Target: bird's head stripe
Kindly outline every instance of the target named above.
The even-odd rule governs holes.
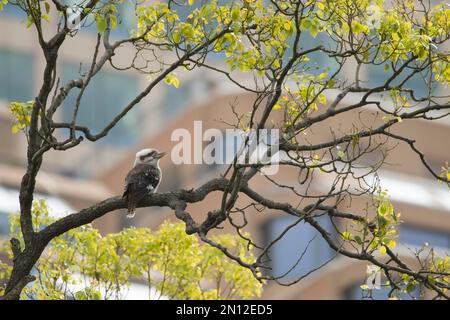
[[[144,160],[148,158],[153,157],[156,153],[156,151],[154,151],[150,152],[149,154],[147,154],[140,156],[140,160]]]

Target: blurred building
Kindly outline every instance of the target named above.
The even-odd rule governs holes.
[[[414,264],[410,250],[421,247],[425,242],[447,256],[450,249],[450,195],[446,186],[442,186],[426,172],[418,158],[409,151],[405,146],[399,145],[391,153],[388,159],[389,164],[379,173],[380,185],[387,190],[396,209],[400,213],[405,222],[400,228],[397,248],[403,258]],[[367,262],[361,262],[337,256],[328,264],[295,285],[283,287],[271,282],[265,289],[263,299],[361,299],[360,285],[365,283]],[[229,103],[238,101],[238,106],[247,106],[254,98],[249,94],[212,94],[211,100],[191,105],[156,135],[151,137],[137,149],[150,146],[169,151],[179,142],[170,140],[174,129],[183,128],[193,131],[194,121],[202,121],[204,131],[210,128],[227,129],[224,123],[232,121]],[[285,237],[272,251],[272,272],[277,275],[283,274],[291,268],[304,250],[307,243],[316,236],[303,259],[281,282],[289,282],[316,268],[329,259],[333,258],[335,254],[313,229],[304,224],[300,224],[288,232]],[[160,191],[167,191],[179,188],[194,188],[224,172],[225,167],[220,165],[174,165],[169,158],[163,159],[161,165],[164,173]],[[438,138],[450,134],[450,127],[445,124],[417,121],[401,127],[400,132],[416,139],[418,144],[427,155],[437,163],[441,163],[450,156],[448,148],[437,149],[430,141],[443,141]],[[250,232],[257,244],[264,244],[278,236],[294,220],[282,214],[268,210],[260,213],[255,210],[247,210],[247,217],[249,224],[245,230]],[[138,210],[134,222],[138,225],[154,228],[166,219],[175,219],[173,213],[163,208],[143,208]],[[210,210],[220,208],[221,193],[213,193],[200,203],[188,205],[187,209],[193,216],[196,221],[202,222]],[[116,193],[120,192],[121,182],[133,161],[134,155],[132,152],[103,178],[105,182]],[[293,197],[270,184],[263,177],[258,176],[250,183],[253,188],[270,199],[281,201],[296,201]],[[273,178],[288,185],[296,185],[297,172],[286,169],[281,171]],[[362,212],[367,199],[354,197],[350,207],[357,212]],[[327,178],[317,175],[314,185],[327,185]],[[386,297],[388,290],[382,289],[373,293],[374,298]],[[332,226],[327,220],[321,219],[322,225],[332,232]],[[317,132],[319,139],[330,139],[329,133]],[[234,232],[233,228],[225,222],[223,232]],[[250,201],[245,198],[238,202],[238,206],[248,205]],[[335,119],[332,124],[337,126],[343,119]]]
[[[174,129],[184,128],[192,132],[194,121],[202,121],[203,129],[214,128],[224,130],[236,120],[230,111],[233,104],[239,112],[252,103],[252,95],[239,90],[217,74],[198,70],[189,74],[179,74],[180,84],[178,90],[162,83],[104,139],[94,144],[85,141],[77,148],[64,152],[50,151],[46,157],[44,166],[38,177],[37,190],[40,196],[48,198],[50,206],[55,215],[66,214],[122,192],[124,178],[132,164],[136,150],[146,147],[155,147],[169,152],[177,142],[170,140]],[[22,134],[12,135],[11,130],[12,119],[5,105],[10,101],[31,101],[40,84],[44,63],[33,29],[25,29],[25,16],[17,8],[8,5],[0,15],[0,30],[8,30],[0,35],[0,236],[8,236],[7,215],[18,211],[18,191],[24,170],[26,140]],[[403,224],[400,231],[399,251],[407,259],[412,259],[409,250],[421,246],[426,242],[444,252],[450,251],[450,192],[427,173],[417,157],[404,145],[399,144],[391,154],[388,164],[380,174],[381,185],[388,190],[396,209],[402,213]],[[286,238],[272,249],[272,272],[276,275],[283,274],[293,266],[309,241],[314,238],[308,252],[299,264],[285,278],[285,282],[292,281],[334,257],[332,261],[297,284],[287,287],[271,283],[267,285],[263,297],[267,299],[359,299],[361,295],[360,285],[365,281],[367,263],[351,260],[335,255],[313,230],[303,223],[288,231]],[[148,81],[145,76],[131,71],[121,72],[107,66],[95,79],[85,95],[80,113],[81,122],[99,131]],[[398,131],[415,139],[436,171],[450,158],[450,142],[446,139],[450,134],[450,121],[429,122],[415,120],[400,124]],[[76,38],[68,40],[61,49],[58,68],[62,83],[76,76],[89,65],[96,39],[95,26],[80,31]],[[195,188],[224,171],[222,165],[174,165],[168,156],[162,160],[163,177],[160,192],[183,188]],[[175,219],[173,213],[165,208],[140,208],[134,220],[125,219],[123,211],[110,213],[93,223],[104,233],[117,231],[131,224],[155,228],[166,219]],[[275,238],[292,220],[284,215],[267,210],[261,213],[249,210],[249,224],[247,229],[257,243],[263,244]],[[201,203],[189,205],[188,210],[197,221],[202,221],[209,210],[219,207],[221,194],[213,193]],[[274,188],[262,177],[258,176],[252,182],[252,186],[269,197],[289,201],[293,200],[291,195]],[[132,25],[130,9],[124,2],[122,23],[112,36],[117,39],[125,36]],[[375,67],[363,71],[364,78],[374,84],[386,75]],[[359,116],[355,114],[355,119],[336,117],[327,125],[344,130]],[[58,114],[59,120],[70,117],[75,95],[71,94]],[[281,170],[277,178],[292,184],[296,183],[296,172]],[[133,55],[125,47],[115,62],[125,65]],[[311,60],[334,69],[333,62],[320,55],[312,55]],[[363,208],[366,199],[354,199],[351,205],[356,210]],[[317,139],[330,138],[329,130],[317,131]],[[377,298],[386,297],[385,289],[373,292]],[[421,84],[412,79],[410,85],[420,92]],[[372,118],[374,111],[368,108],[362,117]],[[317,177],[325,186],[327,178]],[[350,75],[353,71],[351,64],[346,72]],[[350,96],[346,104],[359,97]],[[234,232],[227,225],[224,231]],[[49,28],[45,30],[49,33],[56,31]],[[231,146],[223,145],[225,152]]]

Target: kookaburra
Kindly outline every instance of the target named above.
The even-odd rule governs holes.
[[[133,168],[130,170],[125,179],[125,187],[123,195],[127,202],[127,217],[130,218],[134,217],[137,204],[148,194],[156,192],[157,189],[161,180],[162,174],[159,164],[159,160],[165,155],[165,152],[160,152],[155,149],[143,149],[136,153],[136,156]]]

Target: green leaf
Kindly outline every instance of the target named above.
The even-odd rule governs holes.
[[[310,31],[313,38],[314,38],[318,35],[319,29],[317,25],[315,24],[314,23],[311,27]]]
[[[413,282],[411,282],[407,284],[406,289],[407,292],[410,293],[414,291],[416,286],[415,285]]]
[[[320,93],[322,94],[319,94],[318,99],[319,103],[324,104],[326,104],[327,100],[326,95],[324,93]]]
[[[173,41],[176,43],[180,43],[181,39],[181,36],[180,32],[176,31],[173,34]]]
[[[240,10],[239,6],[235,5],[233,9],[232,10],[232,21],[234,22],[238,22],[239,20],[240,14]]]
[[[326,72],[321,73],[318,77],[317,75],[317,80],[320,80],[328,76],[328,73]]]
[[[192,25],[187,23],[186,23],[181,26],[181,31],[182,35],[186,38],[190,38],[194,37],[194,30]]]
[[[0,3],[0,11],[2,11],[5,4],[6,5],[8,2],[8,0],[1,0]]]
[[[354,238],[356,242],[360,245],[364,244],[363,243],[363,241],[360,236],[355,236]]]
[[[273,62],[273,68],[276,69],[280,68],[280,63],[278,59],[275,59]]]
[[[301,25],[300,26],[302,30],[308,29],[312,26],[312,22],[308,19],[306,18],[301,21]]]
[[[291,28],[291,24],[290,21],[285,21],[283,24],[283,26],[286,31],[290,31],[292,27]]]
[[[172,73],[168,75],[165,80],[166,84],[174,86],[176,88],[180,87],[179,86],[179,80],[176,76],[176,75]]]
[[[34,104],[34,101],[24,102],[16,102],[12,101],[7,107],[10,111],[14,118],[14,120],[11,131],[14,135],[21,130],[24,129],[30,125],[31,120],[32,108]]]
[[[356,21],[353,21],[352,24],[352,29],[353,33],[357,34],[365,32],[367,29],[367,27],[362,25],[362,24]]]
[[[281,109],[281,105],[277,104],[275,104],[272,109],[273,110],[277,110]]]
[[[76,295],[74,295],[76,300],[87,300],[87,297],[84,291],[79,291],[74,294]]]
[[[396,242],[394,240],[390,240],[387,245],[392,248],[394,249],[396,246]]]
[[[117,27],[117,17],[114,15],[110,15],[110,21],[111,27],[112,29],[116,29]]]
[[[101,14],[97,14],[95,18],[97,23],[98,31],[100,33],[102,33],[106,30],[107,26],[107,22],[105,16]]]

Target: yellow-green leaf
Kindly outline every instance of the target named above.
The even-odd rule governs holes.
[[[168,75],[165,80],[166,84],[174,86],[176,88],[180,87],[179,86],[179,80],[176,76],[176,75],[172,73]]]
[[[281,105],[277,104],[276,103],[273,107],[273,110],[277,110],[281,109]]]
[[[104,15],[100,14],[97,14],[95,18],[97,23],[98,31],[99,33],[103,33],[105,31],[107,27],[107,23],[105,18]]]
[[[309,29],[311,27],[312,23],[309,19],[306,18],[302,20],[301,23],[301,29]]]
[[[318,77],[317,75],[317,80],[320,80],[326,77],[328,74],[327,72],[325,72],[321,73]]]

